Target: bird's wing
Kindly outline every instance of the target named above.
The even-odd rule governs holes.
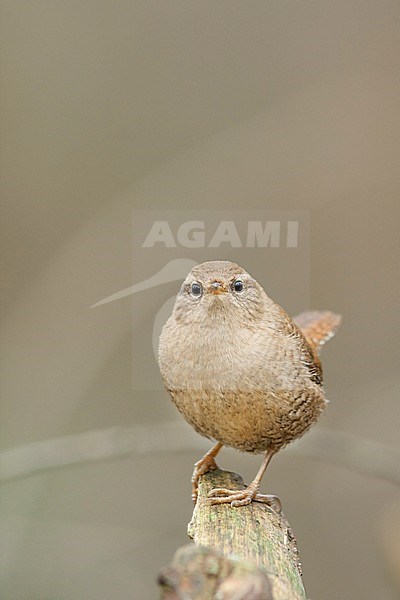
[[[305,311],[292,319],[302,332],[308,343],[314,351],[318,352],[323,344],[335,334],[341,322],[341,316],[328,311]]]

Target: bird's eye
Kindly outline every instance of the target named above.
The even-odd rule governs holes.
[[[232,285],[232,289],[236,292],[240,292],[243,291],[244,286],[242,281],[240,280],[235,280]]]
[[[191,293],[195,296],[201,296],[203,290],[201,284],[197,282],[193,282],[191,285]]]

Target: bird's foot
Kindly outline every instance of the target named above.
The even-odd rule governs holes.
[[[201,476],[210,471],[218,469],[218,465],[217,465],[213,456],[207,453],[202,459],[195,463],[193,472],[191,480],[192,486],[192,499],[195,504],[198,496],[198,486]]]
[[[268,494],[260,494],[258,491],[258,486],[252,486],[251,484],[243,490],[232,490],[224,488],[217,488],[210,491],[208,495],[208,501],[213,505],[228,503],[230,503],[232,507],[238,507],[248,505],[253,501],[267,504],[276,513],[280,514],[282,510],[281,502],[277,496]]]

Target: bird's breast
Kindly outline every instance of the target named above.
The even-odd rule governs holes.
[[[165,385],[178,409],[188,422],[202,435],[218,440],[225,445],[252,452],[260,452],[272,448],[279,448],[300,435],[317,419],[324,406],[323,390],[311,382],[302,365],[300,355],[295,346],[286,343],[264,329],[254,330],[228,327],[210,328],[187,328],[185,332],[171,319],[164,328],[160,341],[160,366]]]
[[[208,390],[212,389],[230,391],[234,391],[257,384],[261,374],[265,377],[265,373],[268,368],[270,349],[270,340],[264,335],[262,340],[260,333],[251,329],[228,327],[187,327],[183,332],[181,327],[178,335],[176,325],[167,323],[161,336],[160,345],[160,366],[162,375],[169,388]],[[262,386],[266,385],[267,381],[263,381]]]

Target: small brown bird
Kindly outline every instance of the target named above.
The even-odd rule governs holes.
[[[213,489],[209,494],[212,504],[229,503],[235,507],[249,504],[253,500],[275,505],[279,502],[276,496],[259,494],[260,481],[273,455],[286,445],[306,432],[324,410],[326,403],[321,366],[317,353],[324,342],[334,334],[340,322],[340,317],[330,312],[305,312],[292,320],[282,307],[269,298],[257,281],[238,265],[227,261],[211,261],[195,266],[186,278],[177,297],[173,312],[162,331],[159,348],[159,362],[164,383],[179,411],[198,433],[217,442],[195,466],[192,481],[192,498],[196,501],[199,478],[206,472],[217,468],[214,458],[224,445],[252,453],[266,453],[260,469],[252,483],[244,490]]]

